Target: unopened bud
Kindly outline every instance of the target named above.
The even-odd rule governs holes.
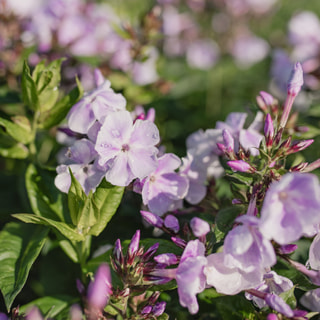
[[[140,230],[137,230],[133,237],[132,238],[130,243],[128,247],[127,258],[128,256],[127,262],[130,264],[132,264],[133,261],[135,256],[139,249],[140,235]]]
[[[280,254],[290,254],[295,251],[298,247],[296,244],[287,244],[289,245],[284,245],[280,247],[279,248],[278,250]]]
[[[292,172],[298,172],[302,171],[308,166],[308,162],[303,162],[291,168],[290,169],[289,171]]]
[[[276,314],[272,313],[270,314],[268,314],[266,319],[269,320],[279,320],[278,316]]]
[[[307,165],[305,169],[303,169],[303,172],[311,172],[316,169],[320,167],[320,159],[317,159],[317,160],[313,162],[308,165]]]
[[[181,248],[185,248],[185,247],[187,243],[186,241],[180,238],[176,237],[171,237],[171,239],[177,246]]]
[[[150,247],[143,255],[142,257],[142,261],[146,261],[145,262],[150,260],[154,255],[158,249],[159,247],[159,243],[156,243]]]
[[[79,305],[77,304],[75,304],[71,306],[70,311],[70,319],[73,320],[82,320],[83,318],[82,310],[81,309]]]
[[[175,254],[171,253],[163,253],[165,254],[161,254],[155,257],[154,258],[155,261],[160,264],[166,266],[171,266],[169,265],[177,264],[179,260],[177,256]]]
[[[179,222],[177,218],[175,216],[171,215],[167,215],[164,220],[164,226],[168,229],[174,232],[174,233],[178,233],[180,229]]]
[[[273,122],[271,117],[270,114],[267,114],[265,122],[264,131],[265,136],[266,140],[266,144],[267,148],[270,148],[272,145],[273,144],[274,130]]]
[[[193,217],[190,222],[190,226],[194,235],[197,237],[207,236],[205,235],[210,232],[210,225],[205,221],[197,217]]]
[[[291,73],[287,86],[287,91],[288,95],[296,96],[299,93],[304,82],[303,79],[303,70],[301,65],[298,61],[294,66],[294,67]]]
[[[32,309],[28,309],[28,311],[26,313],[26,320],[43,320],[43,318],[38,308],[34,306],[32,307],[30,308]]]
[[[224,144],[220,143],[216,143],[216,144],[218,148],[222,153],[226,153],[227,151],[226,146]]]
[[[116,261],[119,265],[123,265],[124,260],[122,250],[121,243],[120,239],[117,239],[115,243],[115,246],[113,252],[113,256],[114,256]]]
[[[155,120],[155,110],[154,108],[150,108],[147,113],[146,118],[146,120],[148,120],[152,122],[156,121]]]
[[[250,165],[250,164],[243,160],[231,160],[233,161],[228,161],[227,163],[233,171],[234,171],[253,173],[257,170]]]
[[[294,153],[301,151],[305,149],[311,145],[314,141],[313,139],[309,139],[309,140],[300,141],[295,143],[292,145],[291,146],[287,152],[288,155]]]
[[[279,148],[282,151],[287,151],[290,147],[292,139],[292,138],[290,135],[287,139],[282,142]]]
[[[161,315],[162,315],[165,310],[166,306],[166,302],[162,301],[163,302],[159,302],[154,305],[152,309],[153,316],[157,317]]]
[[[256,97],[256,100],[258,105],[263,112],[267,113],[268,111],[268,107],[273,105],[274,101],[274,100],[273,96],[266,92],[262,91],[260,91],[260,95]]]
[[[162,228],[163,226],[163,221],[159,216],[147,211],[140,211],[140,212],[142,216],[147,222],[153,226],[158,228]]]

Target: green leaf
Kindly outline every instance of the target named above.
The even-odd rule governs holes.
[[[24,145],[20,143],[18,143],[8,148],[0,148],[0,156],[8,158],[19,159],[24,159],[28,157],[29,153],[29,152],[28,148]]]
[[[78,230],[71,225],[65,223],[60,221],[58,221],[43,217],[34,215],[35,214],[13,214],[12,216],[26,223],[39,224],[43,225],[48,226],[57,230],[58,231],[68,239],[74,241],[84,241],[86,237],[82,234],[81,230]]]
[[[108,223],[116,212],[116,211],[120,204],[123,194],[125,187],[114,186],[108,183],[104,178],[92,196],[92,204],[94,212],[96,219],[96,224],[90,229],[89,234],[97,236],[104,230]]]
[[[234,223],[235,218],[241,213],[245,213],[244,208],[243,206],[238,205],[236,206],[230,207],[222,209],[219,211],[216,217],[216,225],[219,230],[223,232],[225,232],[229,231],[232,227]]]
[[[39,127],[46,129],[48,129],[59,124],[67,115],[71,107],[78,102],[78,100],[82,97],[83,93],[83,89],[79,80],[76,77],[77,86],[69,94],[65,96],[54,105],[53,108],[41,114],[39,120]]]
[[[25,60],[23,67],[21,82],[22,94],[22,98],[25,104],[31,108],[29,109],[35,110],[33,111],[38,111],[40,106],[39,99],[37,91],[36,83],[35,82],[31,76],[29,68]]]
[[[63,199],[64,195],[55,187],[54,182],[55,172],[50,172],[50,171],[41,169],[32,164],[27,167],[25,182],[26,180],[26,187],[28,195],[32,210],[36,215],[51,219],[69,223],[71,219],[67,219]]]
[[[14,300],[23,287],[27,279],[30,270],[34,262],[38,256],[44,244],[48,231],[48,229],[43,227],[16,223],[8,223],[0,233],[0,288],[3,295],[6,306],[9,311]]]
[[[295,309],[297,305],[297,301],[295,296],[294,293],[295,287],[292,287],[290,290],[283,292],[279,295],[291,308],[291,309]]]
[[[58,316],[62,311],[67,310],[69,314],[69,307],[74,303],[78,301],[73,297],[65,295],[58,295],[56,296],[48,296],[37,299],[27,304],[20,307],[19,308],[20,313],[25,313],[29,308],[33,306],[37,306],[41,312],[42,314],[46,316],[46,318],[50,318]]]
[[[209,304],[211,304],[213,301],[214,300],[219,297],[224,296],[223,294],[217,292],[216,289],[212,288],[210,288],[205,290],[198,295],[198,299],[203,301]]]
[[[61,79],[60,71],[61,69],[61,63],[66,59],[62,58],[53,61],[47,66],[45,66],[44,62],[40,62],[36,67],[32,75],[32,77],[36,85],[37,90],[38,94],[40,107],[42,112],[48,111],[53,107],[57,100],[59,95],[58,87]]]
[[[11,136],[15,140],[24,144],[26,144],[32,141],[33,139],[33,135],[31,131],[31,129],[30,122],[28,127],[28,119],[23,117],[16,117],[13,119],[17,122],[15,124],[14,122],[1,118],[0,119],[0,126],[3,126],[5,129],[7,134]]]

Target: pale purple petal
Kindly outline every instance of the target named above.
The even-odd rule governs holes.
[[[263,137],[259,132],[252,130],[247,129],[249,130],[242,130],[240,131],[239,140],[240,143],[243,148],[250,151],[251,155],[255,156],[259,155],[259,151],[258,149],[261,141]]]
[[[307,292],[301,297],[300,302],[303,306],[307,308],[311,311],[316,312],[320,312],[320,288],[316,288],[318,289],[311,290]]]
[[[309,258],[308,262],[309,262],[311,268],[315,270],[320,270],[320,232],[313,240],[313,241],[310,246],[309,251]]]
[[[160,141],[159,131],[155,124],[152,122],[147,120],[143,121],[138,119],[139,120],[136,120],[133,127],[132,134],[130,139],[130,143],[134,143],[135,145],[148,146],[153,146],[157,145]]]

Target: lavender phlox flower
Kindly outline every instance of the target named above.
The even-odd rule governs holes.
[[[101,76],[97,71],[95,76],[96,80],[96,83],[100,83],[95,89],[90,92],[85,94],[82,99],[73,106],[69,112],[67,117],[68,123],[69,128],[74,131],[80,133],[87,134],[91,126],[97,121],[103,123],[104,119],[110,114],[117,111],[125,110],[126,102],[125,98],[120,94],[115,93],[111,88],[111,83],[107,80],[101,83]]]
[[[135,178],[143,179],[157,168],[158,162],[156,158],[158,151],[155,145],[159,143],[159,132],[155,124],[150,121],[137,120],[134,124],[129,111],[119,111],[111,114],[106,118],[98,134],[95,148],[99,155],[99,163],[101,166],[106,165],[109,167],[106,173],[106,180],[115,185],[122,186],[126,186]]]
[[[178,233],[180,229],[180,227],[178,219],[173,215],[167,215],[164,220],[164,226],[171,231],[175,233]]]
[[[266,302],[268,306],[287,317],[291,318],[292,317],[294,316],[294,312],[290,307],[289,305],[285,303],[283,299],[277,295],[270,293],[272,294],[267,294],[265,298],[265,302]]]
[[[264,59],[267,55],[270,49],[269,44],[262,38],[258,37],[254,35],[249,32],[239,33],[232,41],[231,48],[231,53],[233,56],[237,65],[242,68],[248,68],[254,64]]]
[[[269,239],[272,239],[282,245],[291,243],[299,239],[302,235],[306,235],[314,232],[314,226],[320,222],[320,189],[318,180],[316,176],[311,174],[293,173],[287,173],[278,181],[272,183],[269,188],[266,194],[261,212],[260,227],[259,227],[262,234]]]
[[[237,218],[236,222],[243,224],[237,226],[228,233],[225,239],[224,246],[224,263],[226,267],[240,269],[247,273],[252,272],[255,270],[259,270],[262,272],[265,268],[269,268],[276,263],[276,257],[274,249],[270,241],[263,237],[258,228],[259,223],[259,219],[253,216],[244,215]]]
[[[38,0],[24,1],[22,2],[18,0],[5,0],[5,4],[3,9],[5,14],[10,14],[12,13],[23,18],[32,16],[32,14],[40,8],[42,3],[42,0]]]
[[[210,232],[210,227],[209,223],[197,217],[195,217],[191,219],[190,224],[191,229],[193,233],[196,237],[202,237],[206,236],[206,234]]]
[[[170,209],[175,203],[175,201],[183,199],[186,195],[188,190],[188,179],[174,171],[181,165],[181,161],[175,154],[165,154],[158,159],[158,167],[143,180],[142,195],[143,203],[148,206],[150,211],[161,216]]]
[[[95,274],[94,280],[90,283],[88,287],[87,298],[89,309],[95,309],[102,310],[107,304],[112,293],[111,276],[110,269],[107,264],[101,264],[97,270]]]
[[[188,153],[187,156],[182,158],[183,163],[179,170],[180,174],[182,174],[186,176],[189,182],[189,186],[187,194],[185,197],[185,200],[192,204],[196,204],[200,202],[205,196],[207,192],[206,181],[207,183],[207,171],[205,167],[200,165],[199,162],[195,161],[192,154]]]
[[[227,267],[224,262],[225,259],[223,251],[209,255],[207,258],[207,264],[204,269],[204,273],[206,277],[207,284],[214,287],[219,293],[230,295],[234,295],[242,291],[255,287],[261,283],[263,275],[260,270],[255,270],[251,272],[245,272],[235,267]]]
[[[219,49],[217,44],[213,40],[209,39],[199,39],[195,41],[190,43],[187,47],[186,52],[186,56],[187,62],[190,67],[206,70],[214,66],[217,61],[219,57]]]
[[[234,140],[234,148],[237,152],[239,148],[239,143],[245,150],[249,150],[251,154],[255,156],[259,154],[258,148],[263,136],[258,132],[261,130],[263,123],[263,114],[260,112],[258,112],[254,120],[248,128],[249,129],[243,129],[247,115],[246,113],[233,112],[228,115],[225,122],[218,121],[216,125],[216,129],[227,130],[233,136]]]
[[[186,141],[187,149],[188,154],[192,155],[194,164],[200,170],[205,170],[208,178],[221,176],[224,171],[219,161],[218,157],[221,153],[217,146],[217,142],[222,142],[221,130],[213,129],[209,129],[205,131],[201,130],[196,131],[188,137]]]
[[[155,47],[151,47],[146,50],[145,54],[147,58],[143,61],[134,61],[132,67],[132,76],[135,83],[139,85],[147,85],[152,83],[158,80],[159,76],[156,69],[156,63],[159,55],[158,51]]]
[[[312,290],[308,291],[300,298],[300,302],[303,306],[307,308],[311,311],[316,312],[320,312],[320,288],[319,288]]]
[[[270,272],[265,273],[263,277],[263,282],[258,286],[255,289],[261,292],[269,293],[273,293],[274,294],[279,295],[283,292],[290,290],[293,286],[293,284],[291,280],[285,277],[278,275],[276,272],[272,271],[268,271]],[[255,304],[256,305],[261,309],[267,305],[265,301],[265,300],[250,294],[251,293],[246,293],[245,295],[248,300],[253,300]]]
[[[320,270],[320,233],[318,233],[313,240],[310,246],[309,251],[309,258],[308,263],[312,269],[316,270]]]
[[[157,215],[151,212],[145,211],[140,211],[140,212],[142,216],[145,220],[146,221],[151,225],[157,228],[162,228],[164,223],[162,218],[161,218]]]

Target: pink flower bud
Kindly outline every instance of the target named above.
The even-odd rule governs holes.
[[[274,102],[274,97],[270,94],[264,91],[260,91],[260,95],[267,106],[269,106],[273,104]]]
[[[157,317],[161,315],[162,315],[165,310],[166,304],[166,302],[162,301],[163,302],[159,302],[154,305],[152,309],[152,312],[155,317]]]
[[[117,263],[120,265],[122,265],[124,261],[122,250],[121,243],[120,239],[117,239],[115,243],[115,248],[114,246],[113,254]]]
[[[154,255],[158,249],[159,247],[159,243],[156,243],[150,247],[143,255],[142,257],[142,261],[149,261]]]
[[[77,304],[75,304],[71,306],[70,311],[70,319],[73,320],[82,320],[83,318],[82,310],[81,309],[79,305]]]
[[[94,280],[89,284],[87,298],[89,307],[93,309],[97,309],[101,310],[107,305],[110,296],[112,292],[111,287],[111,275],[109,266],[106,264],[101,264],[96,272]]]
[[[127,255],[128,257],[128,263],[130,264],[132,263],[137,252],[139,248],[140,236],[140,230],[137,230],[135,234],[134,234],[128,247]]]
[[[163,221],[159,216],[147,211],[140,211],[140,212],[142,216],[147,222],[153,226],[158,228],[162,228],[163,226]]]
[[[175,216],[171,215],[167,215],[165,218],[164,222],[164,226],[168,229],[174,232],[174,233],[178,233],[180,229],[179,222],[177,218]]]
[[[303,172],[310,172],[320,167],[320,159],[317,159],[317,160],[313,162],[308,165],[307,166],[304,170],[303,168]]]
[[[271,114],[267,114],[265,122],[264,131],[265,136],[266,140],[266,145],[269,149],[272,146],[273,142],[274,132],[274,128],[272,119],[270,115]]]
[[[288,95],[296,96],[299,93],[304,82],[303,79],[303,70],[301,65],[298,61],[294,66],[293,70],[292,71],[287,85],[287,89]]]
[[[247,172],[251,172],[252,173],[256,171],[252,166],[243,160],[230,160],[232,161],[228,161],[227,163],[233,171]]]
[[[288,155],[294,153],[301,151],[305,149],[311,145],[314,141],[313,139],[309,139],[309,140],[300,141],[295,143],[292,145],[291,146],[287,152]]]
[[[272,313],[270,315],[269,313],[266,319],[269,320],[279,320],[279,319],[276,314]]]
[[[186,246],[187,242],[184,240],[180,238],[176,237],[171,237],[171,240],[179,247],[184,249]]]
[[[216,144],[218,148],[222,153],[226,153],[227,151],[226,146],[224,144],[220,143],[216,143]]]
[[[44,319],[41,314],[38,308],[34,306],[33,308],[32,306],[30,310],[29,308],[26,314],[26,319],[29,320],[42,320]]]
[[[289,245],[284,245],[282,246],[278,249],[280,254],[289,254],[295,251],[298,247],[296,244],[287,244]]]
[[[190,222],[190,226],[194,235],[197,237],[205,236],[209,231],[210,233],[210,225],[205,221],[197,217],[193,217]]]
[[[303,162],[299,164],[289,169],[291,170],[288,171],[293,172],[297,172],[304,171],[304,169],[308,166],[308,162]]]

